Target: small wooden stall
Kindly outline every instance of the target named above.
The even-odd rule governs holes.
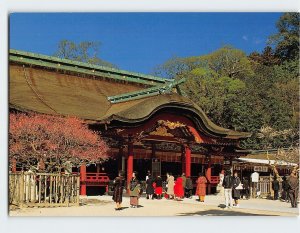
[[[237,171],[241,179],[246,178],[251,182],[251,173],[255,172],[259,173],[259,178],[258,187],[257,187],[260,192],[260,197],[269,197],[273,196],[273,191],[271,187],[274,176],[274,171],[270,165],[276,164],[276,168],[280,176],[289,176],[293,169],[296,164],[285,161],[279,161],[275,160],[275,156],[271,154],[250,154],[247,156],[238,158],[233,161],[233,170]],[[281,188],[281,180],[279,180],[280,184],[280,190]]]

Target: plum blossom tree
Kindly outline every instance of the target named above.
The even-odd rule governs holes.
[[[23,170],[39,170],[39,162],[43,161],[48,172],[52,172],[56,171],[59,172],[63,169],[69,167],[70,163],[74,166],[79,166],[84,163],[89,164],[104,161],[107,157],[108,147],[99,134],[93,131],[89,130],[87,125],[83,123],[83,121],[74,117],[64,117],[36,114],[10,113],[9,136],[9,157],[10,161],[14,160],[21,164]]]

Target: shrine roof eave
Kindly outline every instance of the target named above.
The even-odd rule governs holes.
[[[244,163],[251,164],[257,164],[272,165],[276,164],[280,166],[295,166],[298,164],[290,162],[281,160],[262,159],[246,158],[237,158],[237,161],[240,161]]]
[[[244,132],[240,132],[228,129],[218,126],[211,121],[200,107],[193,103],[189,99],[174,93],[172,94],[167,94],[155,96],[134,101],[124,102],[126,103],[113,104],[106,114],[100,119],[97,121],[104,123],[110,123],[116,121],[120,123],[129,124],[139,124],[147,120],[152,116],[158,112],[165,109],[172,109],[179,112],[185,111],[190,113],[191,116],[193,116],[193,120],[197,126],[199,131],[205,131],[206,134],[213,136],[221,137],[231,139],[242,139],[250,137],[251,133]]]
[[[96,77],[99,76],[103,76],[109,79],[117,81],[119,80],[134,83],[143,84],[149,86],[155,86],[159,84],[163,84],[172,82],[172,79],[163,78],[151,75],[148,75],[136,72],[132,72],[115,68],[87,63],[83,62],[51,56],[23,51],[19,50],[11,49],[9,51],[9,59],[10,63],[17,63],[30,65],[34,65],[40,67],[55,69],[55,70],[70,71],[83,74],[92,75]]]

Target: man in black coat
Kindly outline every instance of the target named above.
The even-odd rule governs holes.
[[[279,186],[279,181],[278,181],[276,176],[275,176],[273,181],[272,184],[272,188],[274,191],[274,200],[278,200]]]
[[[249,189],[250,187],[248,178],[244,177],[243,180],[243,191],[241,196],[242,200],[245,195],[246,199],[249,199],[250,197],[250,193]]]
[[[232,208],[233,204],[232,197],[233,179],[232,175],[231,177],[231,172],[232,171],[229,170],[225,171],[225,177],[224,177],[222,185],[224,188],[225,204],[227,210],[228,206],[230,208]]]
[[[289,178],[288,179],[289,195],[291,202],[292,208],[297,208],[297,204],[299,191],[299,178],[297,176],[296,172],[292,172]]]
[[[281,197],[283,201],[288,202],[289,199],[288,194],[288,188],[289,190],[288,182],[286,176],[283,177],[282,186],[282,193]]]

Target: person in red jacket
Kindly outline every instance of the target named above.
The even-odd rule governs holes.
[[[204,177],[203,173],[199,173],[199,176],[196,182],[197,183],[196,194],[198,197],[199,195],[199,200],[200,202],[204,202],[204,201],[206,194],[206,186],[207,180],[205,176]]]
[[[184,196],[183,182],[182,177],[179,176],[176,180],[175,182],[174,189],[175,200],[181,200]]]
[[[162,186],[162,178],[159,176],[158,175],[155,181],[155,186],[154,190],[155,188],[155,193],[157,197],[157,198],[159,201],[162,197],[162,189],[163,191]]]

